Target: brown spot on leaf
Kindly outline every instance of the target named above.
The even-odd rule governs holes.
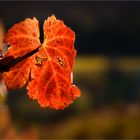
[[[64,66],[64,61],[61,57],[57,57],[57,59],[60,65],[63,66]]]

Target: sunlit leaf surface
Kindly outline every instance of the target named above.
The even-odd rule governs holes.
[[[74,60],[76,53],[75,48],[74,50],[75,33],[63,23],[63,21],[56,19],[54,15],[45,20],[43,27],[44,35],[44,40],[38,52],[30,57],[12,67],[9,72],[5,72],[3,75],[7,88],[10,89],[20,88],[24,86],[28,82],[27,88],[29,97],[33,99],[37,99],[39,104],[43,107],[49,106],[49,107],[57,109],[63,109],[67,106],[72,103],[75,98],[80,96],[80,91],[72,82],[73,72],[72,74]],[[29,18],[17,24],[10,28],[5,38],[5,42],[10,46],[4,57],[5,58],[11,56],[15,58],[23,56],[33,50],[40,46],[39,35],[39,27],[38,22],[36,18],[30,19]]]

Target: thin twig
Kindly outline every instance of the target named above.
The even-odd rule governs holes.
[[[4,58],[0,60],[0,72],[3,73],[1,72],[6,72],[10,70],[10,68],[22,61],[27,58],[31,56],[39,51],[40,45],[39,47],[32,51],[28,53],[21,57],[18,57],[14,59],[13,56],[9,56]]]

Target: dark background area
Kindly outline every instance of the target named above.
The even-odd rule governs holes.
[[[111,1],[105,2],[99,1],[90,1],[86,2],[86,1],[77,2],[71,1],[67,2],[61,1],[56,1],[51,2],[47,1],[29,2],[25,1],[26,2],[20,2],[17,1],[13,2],[0,2],[0,18],[4,23],[6,30],[15,23],[16,23],[28,17],[36,17],[40,22],[40,28],[42,33],[42,28],[43,22],[47,17],[53,14],[58,18],[64,20],[66,24],[70,26],[76,33],[76,47],[79,54],[91,54],[116,55],[129,55],[138,56],[140,52],[140,43],[139,39],[140,27],[140,2],[136,2],[130,1],[126,2],[116,1]]]

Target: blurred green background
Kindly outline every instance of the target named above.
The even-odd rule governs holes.
[[[45,19],[53,14],[58,18],[63,20],[69,27],[75,31],[76,37],[75,47],[77,50],[77,55],[74,66],[74,82],[81,90],[81,97],[77,99],[74,103],[64,110],[57,111],[47,108],[42,110],[36,102],[29,99],[26,93],[25,87],[21,90],[10,91],[7,95],[7,105],[0,105],[0,139],[17,138],[24,139],[59,138],[64,139],[68,138],[72,139],[85,138],[98,138],[102,139],[107,138],[140,138],[140,67],[140,2],[135,2],[131,1],[125,2],[121,2],[111,1],[107,2],[103,1],[91,1],[85,2],[63,1],[59,2],[55,1],[27,2],[0,2],[0,16],[1,24],[3,24],[6,32],[9,27],[18,22],[23,20],[28,17],[35,17],[39,19],[41,32],[42,34],[42,24]],[[41,41],[43,37],[41,36]]]

